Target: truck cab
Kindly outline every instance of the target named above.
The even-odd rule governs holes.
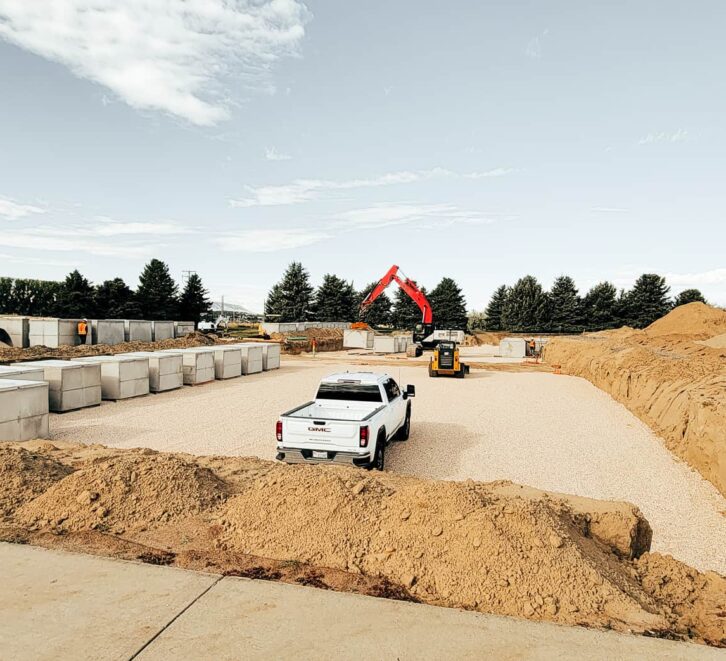
[[[316,390],[315,399],[282,414],[276,425],[277,459],[289,463],[333,463],[383,469],[386,445],[395,440],[407,440],[410,430],[411,408],[410,399],[415,396],[415,386],[409,385],[403,390],[391,375],[368,372],[346,372],[329,375],[321,380]]]

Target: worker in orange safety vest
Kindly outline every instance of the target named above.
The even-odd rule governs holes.
[[[85,319],[78,321],[77,328],[77,333],[80,340],[80,344],[86,344],[87,337],[88,333],[88,321]]]

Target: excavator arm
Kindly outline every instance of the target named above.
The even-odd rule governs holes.
[[[402,278],[398,276],[399,268],[397,265],[393,265],[361,304],[360,309],[362,313],[380,296],[391,283],[395,281],[402,290],[415,302],[422,312],[422,323],[428,325],[432,324],[433,320],[431,304],[423,293],[418,287],[415,282],[405,276]]]

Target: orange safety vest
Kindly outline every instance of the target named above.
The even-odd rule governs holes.
[[[80,335],[86,335],[87,333],[87,325],[85,322],[81,321],[80,323],[79,321],[77,328],[79,336]]]

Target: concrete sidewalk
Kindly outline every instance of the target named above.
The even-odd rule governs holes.
[[[723,659],[723,651],[696,645],[520,620],[262,581],[253,581],[8,544],[0,544],[0,658],[20,660],[142,659],[146,661],[189,659],[361,659],[573,659]]]

